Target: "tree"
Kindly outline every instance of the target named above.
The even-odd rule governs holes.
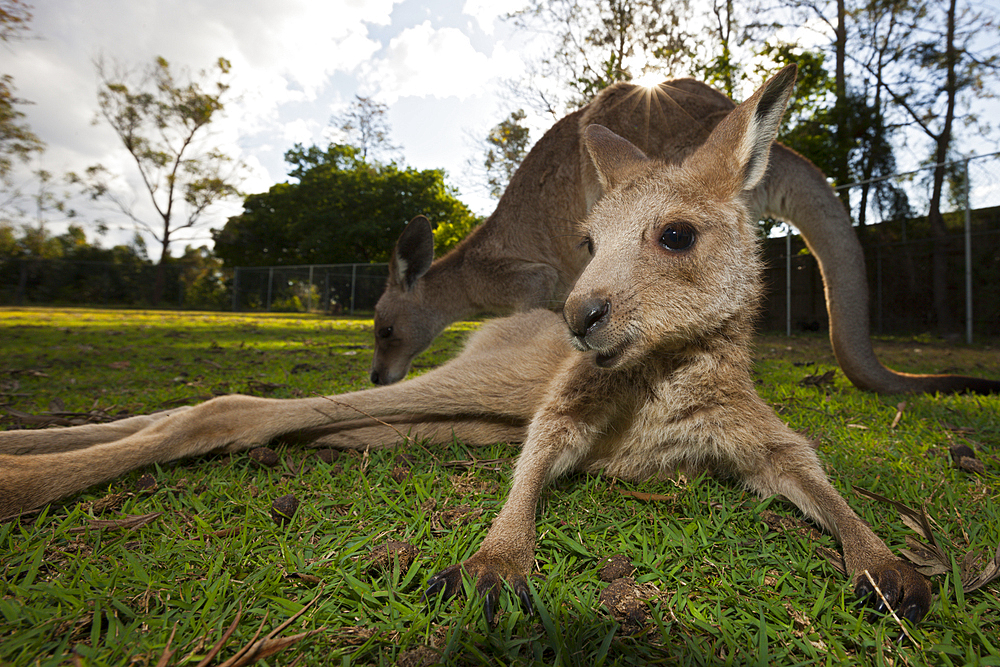
[[[525,111],[519,109],[491,129],[485,140],[485,153],[483,163],[485,170],[486,180],[491,196],[497,199],[501,197],[513,175],[527,154],[530,141],[530,130],[520,123],[526,119]]]
[[[170,259],[170,243],[182,240],[177,233],[204,226],[204,213],[220,200],[237,195],[238,172],[242,166],[218,148],[205,145],[210,125],[224,112],[224,99],[228,90],[229,61],[219,57],[212,73],[201,71],[196,79],[185,72],[176,78],[165,58],[159,57],[148,67],[132,70],[118,66],[112,68],[100,59],[95,64],[100,82],[98,93],[99,116],[111,126],[133,159],[155,213],[155,220],[150,220],[134,209],[130,198],[114,187],[114,176],[100,164],[89,167],[84,176],[74,176],[93,199],[105,199],[126,216],[137,230],[154,238],[161,247],[153,294],[154,305],[161,299],[165,277],[164,263]]]
[[[766,20],[768,14],[763,7],[763,0],[736,2],[732,0],[712,0],[709,5],[704,40],[698,45],[705,51],[693,62],[693,71],[706,82],[715,86],[727,94],[732,99],[739,101],[738,82],[746,77],[744,62],[760,48],[756,45],[763,43],[781,27],[778,23]]]
[[[331,121],[344,135],[346,144],[358,147],[361,160],[377,159],[388,160],[399,150],[398,146],[392,144],[389,139],[390,129],[386,116],[388,111],[388,106],[371,98],[356,95],[354,103],[344,112],[333,117]]]
[[[565,110],[582,106],[601,90],[618,81],[628,81],[649,71],[663,72],[665,78],[684,69],[692,59],[696,38],[682,27],[689,24],[691,15],[689,0],[601,0],[594,2],[579,0],[530,0],[527,7],[511,15],[516,26],[544,35],[550,45],[549,53],[529,68],[528,80],[519,85],[531,92],[541,110],[557,119]]]
[[[879,76],[880,86],[891,99],[898,114],[930,141],[933,172],[928,217],[934,241],[932,260],[932,297],[939,333],[951,333],[955,328],[947,291],[947,269],[948,231],[940,209],[948,175],[948,163],[954,156],[954,136],[961,125],[972,128],[978,142],[989,136],[989,125],[981,122],[972,106],[972,102],[995,96],[994,84],[1000,71],[1000,50],[995,41],[980,41],[982,35],[997,35],[998,15],[975,10],[971,3],[959,4],[958,0],[914,0],[904,6],[910,21],[910,28],[896,44],[893,54],[903,66],[896,70],[893,77]],[[873,73],[874,69],[870,63],[861,63],[867,72]]]
[[[442,170],[402,169],[394,164],[371,164],[363,160],[359,147],[331,143],[326,149],[297,145],[284,156],[290,167],[289,176],[298,181],[275,184],[268,192],[246,196],[242,214],[230,218],[223,229],[214,234],[216,253],[228,267],[241,266],[386,262],[396,240],[406,223],[416,214],[424,214],[450,239],[471,228],[478,221],[446,184]]]
[[[27,104],[25,100],[16,97],[13,79],[9,74],[0,75],[0,182],[9,186],[9,179],[15,160],[26,161],[32,154],[40,152],[44,149],[44,144],[30,129],[29,125],[21,121],[25,115],[17,106]],[[19,38],[26,30],[31,18],[30,7],[20,0],[0,0],[0,41],[7,42]]]

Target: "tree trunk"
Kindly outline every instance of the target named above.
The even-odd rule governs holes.
[[[851,141],[850,130],[847,126],[848,110],[849,102],[847,98],[845,65],[847,44],[846,25],[846,13],[845,0],[837,0],[837,26],[835,36],[835,90],[836,100],[835,104],[837,128],[837,149],[834,178],[837,185],[845,185],[850,181],[849,158],[849,148]],[[839,191],[839,196],[849,216],[851,211],[850,202],[850,191],[847,187]]]
[[[154,281],[153,290],[151,296],[151,306],[158,307],[162,299],[165,288],[166,274],[166,262],[170,259],[169,250],[169,237],[165,236],[162,242],[161,256],[156,266],[154,277]]]
[[[949,305],[947,286],[947,229],[941,213],[941,201],[946,170],[945,163],[948,159],[957,92],[956,69],[957,60],[954,44],[956,12],[956,0],[950,0],[947,16],[947,29],[945,49],[945,58],[947,70],[946,89],[947,106],[942,130],[936,138],[933,186],[928,216],[933,240],[932,261],[932,286],[933,306],[939,335],[946,335],[954,332],[955,323]]]

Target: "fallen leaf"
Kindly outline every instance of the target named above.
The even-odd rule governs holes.
[[[833,369],[822,374],[805,376],[799,383],[800,386],[820,386],[832,384],[837,371]]]
[[[992,559],[979,568],[979,563],[982,557],[982,552],[968,553],[963,560],[961,578],[964,592],[970,592],[980,588],[1000,577],[1000,545],[998,545]]]
[[[130,362],[126,360],[127,361],[117,361],[109,363],[109,367],[116,369],[124,369],[130,367]]]
[[[256,641],[259,631],[250,642],[241,649],[231,658],[223,663],[218,667],[244,667],[262,659],[270,656],[295,643],[325,630],[325,626],[287,637],[277,637],[280,633],[290,625],[319,599],[319,594],[314,599],[307,604],[298,612],[284,622],[262,639]],[[208,665],[204,660],[199,666]],[[228,632],[224,639],[228,639]],[[266,616],[261,625],[266,621]]]
[[[922,574],[929,577],[947,573],[951,570],[950,560],[940,547],[925,544],[911,535],[906,535],[906,542],[909,549],[901,549],[900,553],[908,560],[915,565],[917,570]]]
[[[622,489],[619,489],[619,493],[622,495],[646,502],[650,502],[654,501],[661,502],[672,502],[676,500],[676,495],[669,495],[631,491]]]
[[[910,528],[922,536],[933,546],[938,546],[932,532],[929,519],[923,509],[918,511],[900,502],[896,501],[859,487],[854,487],[855,493],[893,506],[899,511],[903,522]]]
[[[111,530],[134,529],[142,526],[150,522],[164,514],[164,512],[155,512],[150,514],[129,516],[125,518],[113,520],[89,520],[87,527],[78,527],[69,529],[67,532],[72,533],[82,532],[91,529],[107,529]]]

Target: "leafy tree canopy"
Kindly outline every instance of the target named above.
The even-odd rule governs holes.
[[[16,97],[13,77],[3,73],[0,77],[0,184],[6,184],[15,161],[26,161],[32,154],[43,151],[44,144],[31,130],[28,124],[22,121],[25,114],[16,107],[29,103],[24,100]],[[31,19],[30,7],[21,0],[0,0],[0,43],[18,39],[28,30],[27,26]]]
[[[437,229],[438,251],[442,253],[467,233],[479,221],[456,196],[455,190],[445,184],[443,170],[402,168],[394,163],[385,164],[365,162],[358,147],[333,143],[325,149],[298,145],[286,153],[285,159],[290,166],[289,176],[299,181],[275,184],[268,192],[246,196],[242,214],[230,218],[224,228],[214,234],[216,254],[229,266],[251,266],[379,262],[387,261],[396,240],[407,222],[417,214],[424,214]]]
[[[520,108],[491,129],[485,141],[485,153],[483,164],[490,193],[493,198],[500,199],[514,174],[527,154],[529,148],[530,130],[520,123],[526,119],[526,113]]]

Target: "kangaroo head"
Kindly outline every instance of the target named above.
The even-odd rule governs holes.
[[[590,125],[583,136],[605,193],[584,224],[587,242],[593,256],[565,303],[564,315],[577,349],[595,352],[596,365],[607,368],[626,367],[656,350],[676,350],[714,337],[748,335],[759,294],[759,261],[755,248],[757,230],[748,208],[750,194],[765,174],[771,146],[795,79],[795,65],[788,65],[724,119],[695,153],[679,166],[648,159],[637,147],[600,125]]]
[[[412,359],[430,345],[438,330],[428,321],[427,311],[422,302],[423,291],[419,282],[433,262],[434,240],[429,221],[423,216],[416,216],[405,228],[395,246],[390,262],[387,288],[376,304],[374,320],[375,345],[371,373],[372,383],[386,385],[399,381],[408,373]]]

